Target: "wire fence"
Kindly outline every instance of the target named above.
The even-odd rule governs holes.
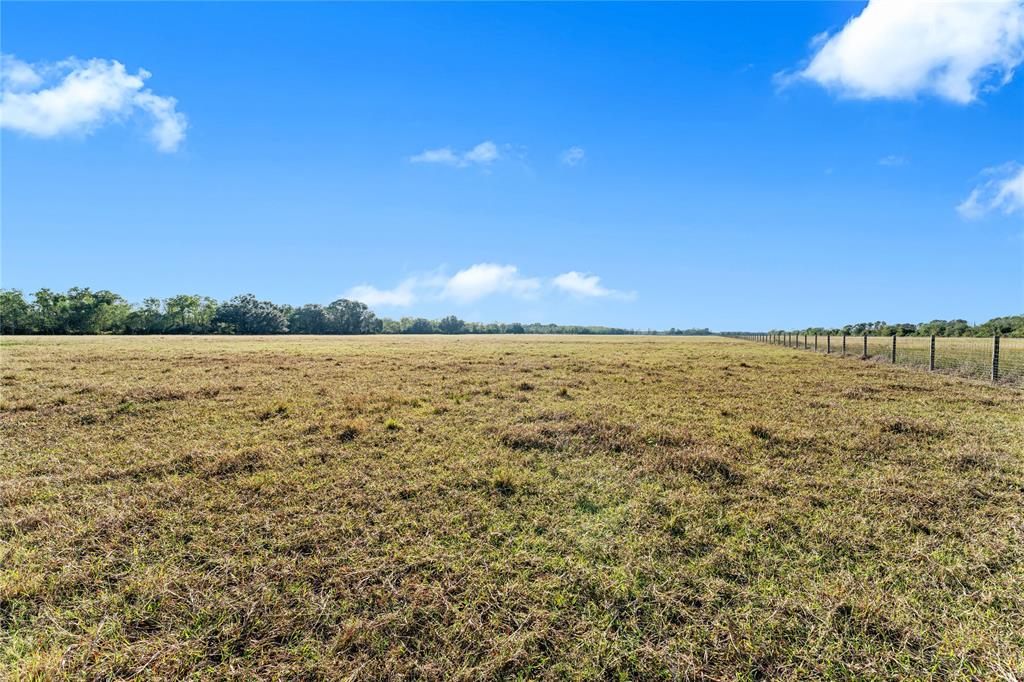
[[[835,355],[916,367],[924,370],[942,372],[964,377],[989,380],[995,383],[1024,386],[1024,338],[992,337],[942,337],[823,335],[796,333],[758,333],[752,334],[729,334],[729,337]]]

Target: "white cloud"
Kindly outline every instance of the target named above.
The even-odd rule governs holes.
[[[446,147],[430,150],[426,150],[409,158],[410,163],[432,163],[462,167],[466,167],[473,164],[485,166],[501,158],[501,154],[495,142],[488,140],[477,145],[468,151],[462,153],[453,151],[450,147]]]
[[[374,306],[407,307],[424,300],[432,301],[453,300],[459,303],[469,303],[493,294],[505,294],[523,298],[532,298],[542,287],[539,279],[522,276],[515,266],[486,263],[479,263],[459,271],[449,277],[438,271],[423,275],[415,275],[405,279],[392,289],[380,289],[366,283],[352,288],[343,296]]]
[[[0,70],[0,125],[35,137],[48,138],[73,134],[88,134],[109,122],[123,120],[139,110],[146,112],[154,121],[151,136],[158,149],[165,152],[174,152],[184,138],[187,122],[185,115],[177,111],[175,98],[155,95],[143,84],[152,74],[141,68],[133,76],[120,62],[102,59],[81,60],[69,59],[51,64],[28,64],[11,55],[3,55]]]
[[[445,147],[433,150],[427,150],[417,155],[410,157],[410,162],[415,163],[437,163],[453,165],[457,165],[460,159],[450,148]]]
[[[561,153],[560,158],[565,165],[571,166],[575,166],[581,163],[585,160],[585,151],[583,148],[576,146],[572,146]]]
[[[522,277],[515,266],[481,263],[458,272],[448,280],[441,293],[441,298],[450,298],[463,303],[474,301],[485,296],[497,293],[506,293],[521,297],[530,297],[536,294],[541,286],[539,279]]]
[[[500,157],[497,147],[492,141],[484,141],[465,154],[463,158],[465,162],[470,163],[488,164],[496,160]]]
[[[1019,0],[871,0],[860,15],[852,19],[835,36],[817,35],[810,46],[817,50],[807,66],[794,74],[779,74],[780,82],[786,84],[796,79],[809,79],[844,96],[863,99],[880,98],[911,98],[927,92],[963,104],[974,101],[981,89],[996,88],[1009,82],[1015,69],[1024,59],[1024,4]]]
[[[344,298],[362,302],[368,306],[407,307],[419,300],[416,291],[417,282],[416,278],[409,278],[400,283],[397,287],[389,290],[381,290],[371,285],[363,284],[354,287],[344,294]]]
[[[904,156],[890,154],[878,160],[878,165],[894,167],[903,166],[907,165],[908,161]]]
[[[1017,213],[1024,213],[1024,166],[1014,161],[999,166],[985,169],[981,175],[987,179],[974,188],[968,197],[956,207],[958,212],[966,220],[977,220],[992,212],[1000,212],[1006,215]]]
[[[461,270],[450,276],[445,275],[439,271],[408,277],[391,289],[381,289],[369,284],[361,284],[348,290],[343,297],[363,302],[370,306],[407,307],[423,301],[435,302],[450,301],[459,304],[469,304],[491,295],[504,295],[529,300],[537,298],[546,292],[557,290],[571,294],[575,298],[593,297],[626,300],[635,299],[635,293],[618,291],[601,286],[599,276],[571,271],[550,279],[523,276],[515,265],[488,263],[478,263]]]
[[[42,83],[42,78],[31,66],[17,59],[14,55],[2,54],[0,58],[0,79],[2,79],[3,90],[20,91],[37,87]]]
[[[635,292],[624,292],[606,288],[601,286],[599,276],[571,271],[558,275],[553,279],[553,283],[558,289],[578,297],[609,297],[627,300],[635,298]]]

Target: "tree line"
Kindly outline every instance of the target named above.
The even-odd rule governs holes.
[[[140,304],[133,304],[111,291],[74,287],[65,292],[55,292],[45,288],[33,293],[30,301],[18,289],[0,289],[0,333],[5,335],[32,334],[381,334],[635,334],[634,330],[600,326],[506,323],[480,323],[464,321],[453,315],[436,320],[407,316],[397,320],[377,317],[364,303],[341,298],[327,305],[307,304],[298,307],[259,300],[253,294],[244,294],[221,302],[209,297],[185,294],[163,299],[147,298]]]
[[[1003,336],[1020,338],[1024,336],[1024,315],[997,317],[982,323],[973,325],[962,319],[948,320],[934,320],[922,323],[889,323],[882,321],[857,323],[838,328],[811,327],[797,330],[787,329],[772,330],[767,333],[793,333],[813,335],[843,335],[860,336],[866,334],[870,336],[902,336],[979,337]]]

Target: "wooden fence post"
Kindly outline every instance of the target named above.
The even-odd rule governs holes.
[[[896,365],[896,351],[897,337],[894,333],[892,337],[891,352],[891,363]]]
[[[816,353],[818,350],[818,334],[814,334],[814,349]]]
[[[830,354],[831,352],[831,336],[829,333],[826,338],[826,354]]]
[[[863,348],[862,359],[868,359],[868,335],[864,333],[863,338]]]
[[[847,334],[844,333],[842,336],[842,344],[841,355],[844,356],[847,354]]]
[[[992,382],[997,382],[999,378],[999,360],[1000,338],[997,334],[993,338],[991,377]]]
[[[935,359],[936,339],[935,335],[931,335],[930,340],[929,367],[929,371],[935,371]]]

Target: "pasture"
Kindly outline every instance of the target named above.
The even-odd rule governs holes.
[[[1013,679],[1024,667],[1024,392],[895,366],[722,338],[608,337],[9,337],[3,339],[0,465],[0,678],[275,678],[808,679]]]

